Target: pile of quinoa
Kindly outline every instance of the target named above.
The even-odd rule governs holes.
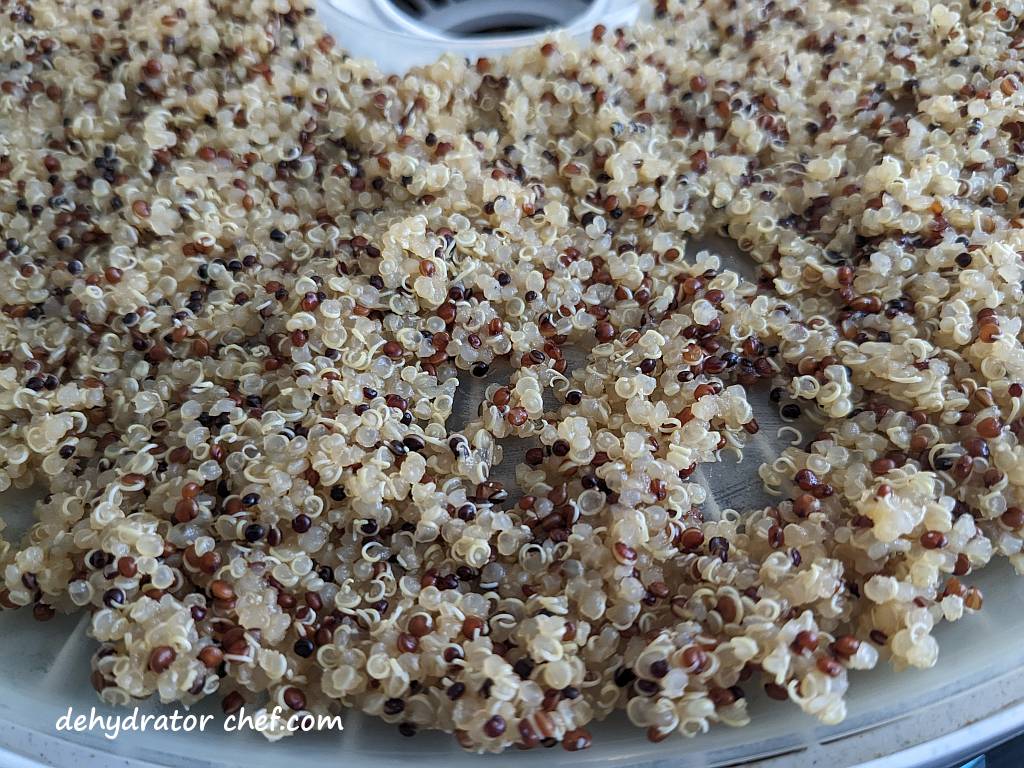
[[[1022,304],[1024,93],[1020,2],[657,2],[651,21],[623,31],[595,27],[591,42],[554,38],[502,61],[444,59],[403,76],[388,76],[340,51],[305,0],[41,1],[4,4],[0,90],[0,487],[43,488],[31,530],[19,541],[0,542],[0,605],[47,620],[57,612],[91,612],[92,684],[109,704],[149,697],[189,705],[214,695],[228,712],[262,707],[322,713],[357,707],[405,733],[442,728],[468,750],[591,744],[591,724],[619,708],[652,740],[747,722],[747,695],[760,688],[831,724],[843,719],[849,671],[877,665],[929,667],[938,659],[933,627],[982,608],[972,572],[998,558],[1023,571],[1024,459]],[[707,491],[692,475],[759,432],[750,401],[758,391],[815,426],[758,471],[777,504],[704,519]],[[711,232],[732,239],[757,271],[754,283],[686,244]],[[494,377],[475,419],[456,429],[448,418],[465,390],[458,377]],[[494,478],[510,437],[530,444],[508,487]]]

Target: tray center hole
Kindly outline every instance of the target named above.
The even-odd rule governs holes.
[[[545,0],[520,0],[513,4],[504,0],[382,0],[422,26],[432,31],[460,37],[480,37],[529,33],[554,28],[567,24],[594,5],[597,0],[562,0],[556,3]]]

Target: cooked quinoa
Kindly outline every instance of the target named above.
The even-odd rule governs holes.
[[[150,696],[187,705],[216,695],[228,712],[261,707],[320,713],[355,707],[411,733],[442,728],[468,750],[591,744],[590,724],[619,708],[653,740],[748,721],[745,693],[760,687],[831,724],[842,720],[850,669],[935,665],[934,626],[982,608],[970,574],[997,557],[1024,571],[1024,457],[1022,307],[1024,100],[1021,2],[657,2],[652,21],[623,31],[596,27],[589,43],[554,38],[502,61],[445,59],[399,78],[344,56],[305,1],[111,0],[98,4],[42,0],[4,5],[0,88],[0,487],[44,488],[32,528],[21,541],[0,543],[0,605],[47,620],[56,612],[91,612],[92,684],[109,704]],[[750,402],[768,392],[786,420],[809,418],[815,426],[758,471],[775,505],[704,519],[705,488],[693,475],[760,430]],[[712,233],[734,240],[758,273],[752,284],[691,242]],[[492,379],[475,419],[457,429],[451,418],[462,376]],[[510,438],[529,442],[513,488],[494,478]]]

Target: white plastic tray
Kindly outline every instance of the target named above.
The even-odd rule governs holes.
[[[1024,611],[1024,582],[999,565],[984,570],[975,581],[984,591],[987,605],[980,614],[936,630],[942,649],[938,666],[928,671],[906,671],[895,677],[885,665],[868,673],[853,673],[847,721],[836,727],[822,727],[791,704],[768,701],[750,687],[752,723],[744,728],[717,727],[693,740],[674,738],[652,745],[620,716],[592,727],[594,746],[581,754],[541,749],[482,758],[463,752],[448,735],[425,731],[410,740],[399,736],[394,727],[354,713],[346,715],[344,733],[297,736],[272,744],[252,733],[224,734],[216,702],[197,710],[216,715],[211,732],[184,734],[124,734],[112,742],[97,733],[56,734],[55,720],[71,706],[80,714],[93,706],[110,715],[118,711],[100,706],[88,682],[92,641],[84,635],[85,620],[65,616],[40,626],[25,611],[0,616],[0,766],[108,766],[171,766],[273,768],[321,768],[325,765],[407,766],[412,759],[423,765],[455,768],[489,762],[495,765],[551,766],[669,766],[710,768],[744,763],[824,744],[841,744],[844,737],[903,720],[911,730],[900,734],[902,744],[913,744],[916,721],[965,723],[971,716],[961,710],[1024,664]],[[987,727],[968,729],[939,751],[970,752],[972,744],[981,748],[1023,725],[1024,712],[1020,706]],[[888,749],[873,739],[853,759],[831,764],[837,767],[877,757]],[[918,763],[901,761],[899,765],[937,765],[934,747]],[[142,712],[160,712],[160,707],[142,702]]]
[[[496,57],[537,40],[537,35],[529,33],[467,38],[456,38],[439,31],[421,28],[392,8],[386,0],[320,0],[318,11],[321,22],[345,50],[354,57],[375,61],[382,70],[389,73],[403,73],[412,67],[430,64],[446,53],[467,58]],[[610,29],[634,23],[651,5],[648,0],[594,0],[589,9],[571,21],[565,28],[569,34],[586,38],[596,24],[603,23]],[[513,0],[507,4],[511,9],[517,5]],[[550,0],[556,5],[560,0]]]
[[[753,684],[746,686],[753,723],[739,730],[720,725],[696,739],[671,738],[653,745],[621,715],[591,726],[595,745],[582,753],[540,749],[484,758],[463,752],[450,735],[427,731],[406,739],[394,727],[354,712],[345,715],[345,732],[294,736],[273,744],[250,732],[225,734],[217,701],[211,701],[194,711],[216,715],[210,733],[128,733],[111,742],[98,733],[55,733],[55,722],[70,706],[80,714],[94,707],[108,715],[119,711],[101,706],[89,683],[89,660],[96,643],[86,636],[87,617],[59,617],[43,625],[34,621],[29,611],[0,612],[0,766],[72,765],[76,768],[166,766],[273,768],[317,768],[335,764],[406,768],[412,759],[425,766],[456,768],[488,762],[503,766],[568,766],[709,768],[755,763],[762,758],[787,755],[778,766],[821,765],[816,755],[842,752],[841,761],[826,763],[832,768],[856,765],[964,727],[953,739],[957,754],[970,754],[1024,727],[1024,707],[1009,709],[997,720],[975,723],[991,714],[990,702],[1014,701],[1013,689],[1024,699],[1024,578],[1017,578],[1007,563],[999,561],[968,579],[982,589],[986,603],[982,612],[936,629],[941,658],[931,671],[908,670],[895,676],[885,661],[872,672],[852,672],[846,721],[826,728],[792,704],[771,701]],[[741,465],[727,459],[694,476],[714,492],[714,502],[704,506],[707,514],[726,507],[748,509],[770,503],[755,472],[761,462],[778,454],[776,434],[782,422],[763,392],[749,394],[761,429],[747,448]],[[944,766],[954,746],[936,743],[898,759],[893,757],[873,767]],[[686,245],[687,256],[705,248],[723,255],[726,264],[750,279],[753,268],[727,241],[714,237]],[[488,382],[466,377],[455,426],[472,417]],[[30,513],[31,495],[10,493],[1,498],[6,519],[24,524]],[[497,475],[508,474],[521,459],[522,446],[509,444]],[[162,711],[155,703],[141,702],[143,713]]]
[[[43,625],[35,622],[28,611],[0,612],[0,767],[63,766],[117,768],[167,766],[274,768],[321,768],[326,765],[372,765],[376,768],[407,767],[410,762],[452,768],[472,765],[567,766],[712,768],[729,765],[752,765],[767,757],[772,766],[825,765],[835,768],[859,764],[903,750],[870,765],[874,768],[947,765],[947,758],[969,755],[1024,727],[1024,705],[1011,706],[991,716],[994,702],[1013,701],[1024,664],[1024,579],[1016,578],[1006,563],[998,563],[969,579],[984,591],[986,608],[979,614],[935,630],[941,649],[938,667],[925,671],[910,670],[894,676],[886,663],[870,672],[852,674],[847,719],[839,726],[825,728],[790,704],[770,701],[749,685],[752,724],[739,730],[721,726],[694,740],[674,738],[653,745],[621,715],[592,726],[594,746],[581,754],[541,749],[484,758],[461,751],[451,736],[427,731],[407,740],[395,728],[353,712],[345,717],[345,733],[301,735],[272,744],[252,733],[223,733],[219,706],[213,700],[194,711],[217,715],[208,733],[125,733],[113,742],[96,733],[57,734],[54,723],[71,706],[80,714],[94,707],[107,715],[118,711],[101,706],[89,683],[89,659],[95,643],[86,636],[86,617],[59,617]],[[390,55],[381,65],[387,71],[401,71],[450,51],[464,56],[497,55],[524,42],[520,36],[461,44],[419,38],[365,18],[353,22],[352,10],[366,7],[366,0],[323,0],[321,18],[342,45],[358,56]],[[722,465],[704,477],[722,507],[748,508],[762,502],[756,472],[759,461],[775,452],[771,438],[779,424],[772,408],[754,405],[762,430],[739,470]],[[608,0],[603,6],[612,16],[580,20],[591,26],[599,20],[611,26],[630,22],[638,15],[635,2]],[[8,494],[0,502],[5,518],[24,516],[31,500],[26,495]],[[935,739],[944,722],[950,725],[946,738],[912,747],[923,738]],[[161,712],[153,702],[141,702],[142,712]],[[473,403],[472,391],[485,385],[475,381],[463,402]],[[741,258],[732,265],[751,276]],[[506,462],[516,462],[515,449],[509,448]],[[721,253],[722,240],[713,243]]]

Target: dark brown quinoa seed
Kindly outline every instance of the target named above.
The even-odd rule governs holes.
[[[788,691],[783,687],[775,683],[766,683],[764,687],[766,694],[771,698],[778,701],[786,701],[789,697]]]
[[[484,732],[487,737],[492,739],[497,738],[504,734],[506,729],[506,725],[505,721],[501,716],[495,715],[488,720],[484,725]]]
[[[176,653],[173,648],[166,646],[158,646],[151,651],[148,664],[150,670],[157,673],[160,673],[166,670],[172,665],[176,658]]]
[[[848,658],[854,655],[860,647],[860,643],[857,639],[850,635],[844,635],[837,638],[832,645],[832,648],[837,655]]]
[[[239,712],[245,703],[244,699],[240,693],[234,691],[227,694],[222,700],[221,704],[223,712],[227,715],[235,714]]]
[[[398,650],[403,653],[411,653],[417,651],[419,647],[419,641],[414,635],[402,633],[398,637],[397,644]]]
[[[562,743],[565,750],[572,752],[588,749],[592,743],[592,738],[590,733],[585,727],[566,731],[563,737]]]

